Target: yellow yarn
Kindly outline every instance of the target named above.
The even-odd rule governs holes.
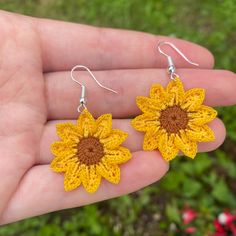
[[[54,142],[51,146],[51,151],[55,157],[51,163],[51,168],[56,172],[65,172],[64,181],[64,187],[67,192],[78,187],[82,184],[87,192],[93,193],[98,189],[102,177],[109,181],[109,182],[117,184],[120,179],[120,170],[119,165],[128,161],[132,157],[130,152],[127,148],[119,146],[124,142],[127,137],[127,133],[117,129],[112,129],[112,118],[111,114],[105,114],[100,116],[96,121],[87,109],[85,109],[80,115],[76,125],[71,123],[57,124],[57,133],[61,140]]]
[[[213,131],[205,124],[211,121],[217,116],[217,112],[213,108],[203,105],[202,106],[205,96],[205,90],[201,88],[194,88],[187,91],[184,91],[183,85],[180,79],[177,78],[168,84],[165,90],[161,85],[157,84],[153,85],[150,90],[150,97],[139,96],[136,100],[138,106],[143,113],[132,120],[132,126],[137,130],[145,133],[143,145],[143,150],[152,150],[159,149],[164,159],[169,161],[175,158],[180,150],[187,156],[193,158],[196,156],[197,150],[197,142],[205,142],[212,141],[215,139]]]

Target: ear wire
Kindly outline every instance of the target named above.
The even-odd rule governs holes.
[[[79,65],[75,65],[71,70],[71,71],[70,75],[72,80],[81,86],[81,91],[80,104],[77,109],[79,113],[80,112],[82,107],[86,109],[86,86],[80,82],[75,78],[73,74],[75,70],[80,69],[85,69],[90,75],[97,84],[100,87],[111,92],[118,94],[118,92],[101,84],[96,78],[89,68],[85,67],[87,66]]]
[[[159,52],[166,57],[167,57],[168,63],[168,73],[170,74],[170,78],[172,79],[176,79],[174,78],[179,77],[178,74],[175,73],[176,68],[175,67],[172,57],[164,52],[163,51],[161,48],[162,45],[167,45],[174,49],[182,58],[190,64],[197,66],[199,66],[200,65],[194,62],[193,62],[184,55],[173,43],[162,41],[163,42],[159,42],[157,47]]]

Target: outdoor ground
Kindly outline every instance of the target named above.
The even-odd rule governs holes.
[[[194,162],[184,157],[178,158],[171,163],[171,170],[162,181],[145,188],[137,193],[100,203],[75,209],[63,211],[29,219],[21,222],[0,227],[0,236],[100,236],[170,236],[174,235],[183,236],[186,226],[182,223],[181,212],[186,204],[198,212],[198,217],[191,225],[197,228],[195,236],[202,236],[209,235],[214,229],[213,221],[219,213],[227,209],[232,212],[236,212],[236,106],[228,108],[220,108],[219,112],[227,127],[227,138],[223,146],[216,151],[208,154],[199,154]],[[156,34],[176,36],[198,43],[210,49],[216,57],[216,68],[222,68],[236,72],[235,56],[236,52],[236,0],[200,0],[196,1],[186,0],[150,0],[146,1],[136,0],[0,0],[0,8],[7,10],[26,14],[38,17],[45,17],[106,27],[124,28],[149,32]]]

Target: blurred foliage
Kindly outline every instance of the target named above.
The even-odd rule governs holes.
[[[184,235],[181,214],[181,209],[187,205],[197,210],[199,214],[194,224],[198,229],[194,236],[210,235],[213,230],[213,221],[218,213],[222,212],[226,208],[236,211],[236,163],[235,159],[236,153],[235,141],[236,137],[236,106],[225,108],[219,108],[220,117],[224,120],[227,128],[227,140],[221,148],[211,154],[199,154],[195,161],[184,158],[179,158],[171,163],[171,170],[161,181],[133,194],[108,201],[76,209],[68,210],[37,217],[9,225],[0,228],[0,236],[68,236],[106,235],[123,236],[149,236]],[[147,1],[135,0],[89,0],[23,0],[19,1],[13,0],[0,0],[0,8],[3,9],[39,17],[45,17],[106,27],[124,28],[183,38],[200,44],[210,49],[215,57],[216,68],[221,68],[236,71],[235,57],[236,53],[236,4],[235,0],[211,0],[207,1],[177,0],[163,1],[151,0]]]

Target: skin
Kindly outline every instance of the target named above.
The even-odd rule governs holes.
[[[209,51],[198,45],[183,40],[137,32],[99,28],[63,22],[32,18],[6,12],[0,10],[0,26],[1,30],[0,45],[0,151],[1,155],[0,176],[1,181],[0,190],[0,224],[4,224],[53,211],[80,206],[130,193],[159,180],[168,171],[168,164],[161,157],[158,151],[146,152],[142,151],[143,133],[137,132],[131,127],[129,118],[140,113],[135,103],[135,96],[140,95],[147,95],[151,84],[160,83],[165,86],[169,80],[166,71],[166,58],[156,52],[157,41],[168,41],[173,43],[189,58],[201,66],[194,68],[168,47],[164,48],[166,52],[172,55],[177,67],[177,72],[181,77],[186,89],[197,87],[206,88],[206,97],[205,104],[211,106],[228,106],[236,103],[236,77],[234,73],[222,70],[213,70],[214,58]],[[51,171],[49,165],[53,157],[50,151],[50,144],[58,139],[55,132],[55,124],[70,120],[75,121],[78,116],[77,110],[80,94],[80,87],[69,79],[70,69],[77,64],[83,64],[93,70],[96,77],[101,83],[118,91],[118,95],[99,88],[86,72],[80,72],[79,80],[87,86],[88,109],[96,117],[104,113],[112,113],[114,126],[128,132],[129,136],[124,145],[132,151],[133,158],[122,167],[120,184],[116,185],[103,181],[98,191],[94,194],[89,194],[81,187],[71,192],[65,192],[63,188],[63,175]],[[209,124],[214,131],[217,139],[213,142],[199,144],[199,152],[215,150],[223,141],[225,137],[225,129],[223,124],[218,118]]]

